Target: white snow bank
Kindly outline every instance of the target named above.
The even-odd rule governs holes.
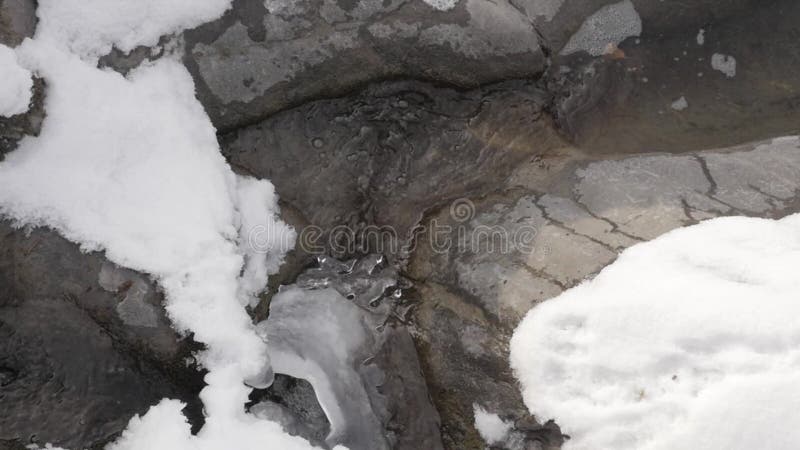
[[[37,14],[40,20],[36,34],[36,40],[48,40],[52,43],[65,46],[75,53],[87,57],[97,57],[106,54],[114,46],[127,53],[139,45],[154,46],[160,37],[216,19],[229,8],[232,0],[88,0],[39,0]]]
[[[283,251],[293,240],[293,232],[275,217],[275,198],[271,183],[236,176],[221,156],[212,124],[194,95],[193,81],[183,65],[169,58],[135,69],[127,79],[115,72],[99,70],[90,63],[39,40],[27,40],[18,50],[22,62],[47,80],[46,117],[39,137],[27,137],[0,165],[0,212],[25,225],[48,225],[87,250],[104,250],[108,259],[120,265],[151,274],[165,290],[167,310],[178,331],[192,332],[197,341],[208,345],[200,360],[209,371],[201,397],[208,418],[199,439],[188,438],[183,416],[172,402],[163,403],[131,427],[115,449],[169,448],[231,448],[219,442],[236,442],[238,449],[259,448],[274,441],[278,448],[310,448],[305,441],[284,435],[279,427],[243,414],[249,391],[242,381],[262,375],[268,366],[266,344],[256,335],[250,319],[242,306],[278,265]],[[275,239],[259,249],[247,246],[251,228],[259,226]],[[170,447],[135,446],[140,442],[161,441],[175,443]],[[168,422],[183,427],[183,431],[164,426]]]
[[[514,424],[504,421],[496,414],[490,413],[478,404],[473,404],[475,427],[483,439],[488,445],[503,442]]]
[[[676,449],[681,448],[727,450],[765,448],[775,450],[800,448],[800,390],[796,389],[800,378],[800,295],[800,214],[777,221],[747,218],[722,218],[674,231],[652,241],[630,248],[594,279],[534,308],[515,331],[511,344],[511,363],[523,387],[524,400],[531,411],[542,420],[554,419],[570,437],[565,449]]]
[[[0,112],[0,116],[10,117],[14,115],[26,112],[28,109],[32,93],[33,80],[31,72],[25,69],[18,64],[15,52],[10,48],[4,45],[0,44],[0,81]]]

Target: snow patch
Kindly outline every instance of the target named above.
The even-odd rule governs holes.
[[[681,448],[728,450],[759,448],[786,450],[800,447],[800,433],[796,426],[800,418],[800,396],[796,388],[800,375],[800,280],[795,269],[800,263],[800,214],[775,221],[741,217],[716,219],[669,233],[653,241],[629,248],[596,278],[532,309],[517,329],[511,341],[511,364],[523,388],[523,398],[531,412],[544,420],[554,419],[571,438],[564,449],[593,449],[600,448],[662,450]]]
[[[712,55],[711,64],[712,68],[725,74],[727,77],[732,78],[736,76],[736,72],[737,64],[736,59],[732,56],[716,53]]]
[[[453,9],[460,0],[422,0],[427,4],[433,8],[440,11],[445,11]]]
[[[513,424],[502,420],[497,414],[490,413],[478,404],[473,404],[475,423],[475,427],[485,442],[489,445],[503,442],[506,438],[512,428]]]
[[[21,114],[27,111],[31,99],[33,82],[31,72],[25,69],[18,64],[15,52],[10,48],[4,45],[0,44],[0,85],[0,116],[10,117],[14,115]]]
[[[630,0],[625,0],[621,2],[605,6],[586,19],[578,30],[570,39],[561,51],[562,56],[581,51],[585,51],[594,56],[600,56],[614,49],[627,38],[641,35],[642,29],[642,21],[633,4]]]
[[[701,46],[704,45],[705,41],[705,31],[704,29],[700,29],[697,34],[696,39],[697,44]]]
[[[689,106],[688,102],[684,96],[681,96],[680,98],[676,100],[671,104],[671,108],[674,110],[679,111],[685,110]]]
[[[56,45],[63,45],[74,53],[89,58],[101,56],[108,53],[113,45],[126,53],[138,46],[155,46],[161,36],[171,34],[218,18],[230,7],[232,0],[136,0],[39,0],[37,14],[39,21],[35,37],[38,40],[47,40]]]

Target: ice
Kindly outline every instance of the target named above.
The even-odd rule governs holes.
[[[331,431],[326,440],[329,445],[343,444],[353,449],[366,449],[377,450],[389,448],[381,424],[373,411],[362,377],[377,378],[382,376],[379,369],[367,362],[374,338],[370,328],[374,329],[379,324],[370,320],[371,316],[332,288],[306,289],[296,286],[284,287],[271,301],[269,319],[258,325],[259,332],[269,343],[269,354],[275,372],[307,380],[314,388],[317,398],[331,425]]]
[[[0,44],[0,81],[0,112],[0,116],[9,117],[26,112],[28,109],[32,94],[31,90],[33,85],[32,75],[30,71],[20,66],[17,61],[17,57],[14,50],[4,45]]]
[[[595,449],[600,448],[660,450],[683,448],[706,450],[766,448],[779,450],[800,448],[800,434],[797,429],[800,400],[796,387],[800,374],[800,281],[795,269],[800,265],[800,214],[777,220],[736,217],[717,219],[668,233],[653,241],[629,248],[596,278],[534,308],[516,330],[511,343],[511,364],[522,385],[524,401],[533,414],[543,420],[554,419],[570,437],[565,449]]]

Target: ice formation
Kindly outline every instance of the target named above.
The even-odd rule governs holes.
[[[282,289],[271,301],[269,319],[258,326],[260,333],[270,342],[269,353],[275,372],[307,380],[313,386],[319,402],[330,422],[331,430],[326,440],[329,445],[342,444],[354,449],[388,449],[382,426],[373,412],[359,371],[380,370],[362,363],[370,355],[361,355],[362,359],[355,358],[366,348],[371,348],[371,335],[358,307],[331,288],[316,290],[308,290],[291,286]]]
[[[8,117],[26,112],[28,109],[31,97],[31,91],[33,83],[31,72],[25,69],[18,64],[16,55],[14,51],[6,46],[0,44],[0,85],[0,116]]]
[[[511,363],[522,386],[524,399],[531,412],[541,419],[554,419],[571,438],[564,449],[595,449],[600,448],[662,450],[681,448],[728,450],[759,448],[786,450],[800,447],[800,396],[796,388],[800,373],[800,279],[795,270],[800,264],[800,214],[777,220],[736,217],[717,219],[671,232],[650,242],[631,247],[597,277],[534,308],[516,330],[511,343]]]

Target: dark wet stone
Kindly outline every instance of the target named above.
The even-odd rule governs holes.
[[[330,431],[330,424],[324,412],[317,401],[313,387],[305,380],[295,378],[285,375],[277,374],[273,383],[268,389],[254,391],[251,398],[253,404],[250,408],[250,412],[260,417],[279,422],[287,433],[305,438],[317,446],[324,446],[325,439]]]
[[[179,398],[194,403],[189,413],[194,420],[200,416],[194,395],[202,383],[199,372],[185,366],[184,357],[189,355],[188,341],[181,342],[170,328],[160,304],[161,297],[153,285],[139,274],[115,268],[97,253],[85,254],[53,231],[38,229],[29,233],[11,228],[7,222],[0,222],[0,382],[0,395],[4,413],[0,417],[0,441],[51,443],[72,448],[82,448],[100,445],[114,438],[134,414],[143,413],[163,397]],[[135,316],[147,306],[129,308],[134,301],[150,307],[146,322]],[[121,281],[115,289],[106,283],[115,279]],[[104,272],[116,274],[104,280],[100,273]]]
[[[796,76],[800,63],[797,35],[800,5],[790,0],[768,2],[701,2],[698,6],[698,17],[688,17],[685,8],[674,8],[687,20],[671,22],[661,19],[648,21],[643,11],[643,32],[640,39],[627,39],[620,47],[622,53],[609,57],[593,58],[577,55],[556,58],[549,72],[547,90],[556,96],[552,110],[560,127],[580,147],[592,152],[632,152],[657,151],[672,152],[723,147],[795,132],[800,116],[800,78]],[[711,67],[714,54],[733,56],[736,61],[736,75],[731,77]],[[652,2],[673,8],[673,2]],[[702,44],[697,41],[702,28]],[[668,22],[669,28],[657,25]]]
[[[322,230],[325,234],[312,242],[300,239],[307,251],[345,257],[373,252],[386,254],[394,261],[408,253],[414,227],[430,207],[464,196],[484,194],[493,190],[520,165],[566,146],[543,113],[548,96],[533,84],[522,82],[503,83],[475,91],[460,92],[416,82],[399,82],[373,86],[356,96],[332,100],[321,100],[277,114],[266,120],[221,137],[223,152],[235,170],[271,180],[285,203],[304,217],[305,222]],[[324,141],[321,147],[313,145],[316,138]]]

